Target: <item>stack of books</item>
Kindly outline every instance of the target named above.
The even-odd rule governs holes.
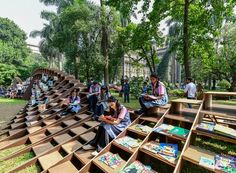
[[[123,161],[119,155],[117,154],[107,153],[103,155],[99,158],[99,161],[103,162],[105,164],[114,169],[115,168],[119,166]]]
[[[176,163],[177,159],[179,155],[178,146],[177,144],[161,143],[159,143],[155,141],[151,141],[147,143],[142,146],[142,148],[151,152],[155,154],[157,154],[163,158],[173,163]]]
[[[215,123],[209,122],[203,122],[199,124],[198,124],[196,128],[196,129],[209,132],[213,132],[214,131]]]
[[[139,146],[142,141],[143,140],[135,139],[133,138],[128,136],[124,136],[124,137],[116,139],[115,141],[120,145],[121,145],[129,149],[135,148]]]
[[[220,155],[216,155],[214,159],[207,158],[205,157],[201,157],[200,160],[199,165],[201,165],[208,168],[215,170],[217,170],[228,173],[236,173],[236,157],[234,157],[227,155],[222,154]]]
[[[179,127],[166,124],[162,124],[153,130],[155,131],[153,132],[161,133],[159,134],[172,135],[177,136],[182,138],[186,138],[188,136],[189,132],[189,131],[190,130]]]
[[[122,173],[156,173],[156,171],[152,170],[151,166],[145,165],[141,163],[142,162],[135,160],[137,161],[135,161],[128,166],[126,167],[121,171],[119,172]]]

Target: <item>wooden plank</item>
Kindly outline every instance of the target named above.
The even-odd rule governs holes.
[[[197,100],[184,98],[181,98],[173,100],[170,102],[184,103],[197,104],[201,104],[202,102],[202,100]]]
[[[182,114],[166,114],[165,117],[166,118],[179,121],[184,122],[193,123],[193,122],[195,118],[195,117],[180,115]]]
[[[32,148],[35,154],[38,155],[53,148],[53,145],[51,143],[47,142],[48,143],[44,143],[36,146]]]
[[[92,127],[98,126],[100,123],[101,122],[94,121],[88,121],[86,122],[83,123],[89,126]]]
[[[76,123],[77,123],[77,121],[73,119],[69,120],[67,120],[63,121],[64,124],[68,126],[72,125]]]
[[[23,128],[19,129],[9,130],[9,135],[11,136],[25,129]]]
[[[91,132],[86,133],[80,136],[80,138],[84,140],[84,141],[88,141],[87,142],[92,140],[94,138],[96,134],[95,133],[91,131]]]
[[[236,92],[221,92],[211,91],[207,91],[209,92],[204,92],[204,94],[216,95],[227,96],[236,96]]]
[[[140,120],[143,120],[156,123],[156,121],[157,123],[160,118],[158,117],[150,117],[146,116],[142,116],[141,115]]]
[[[84,145],[81,144],[81,143],[76,140],[69,142],[63,145],[62,146],[62,147],[68,154],[75,151]]]
[[[93,159],[94,156],[91,155],[92,151],[93,152],[95,151],[93,150],[86,151],[82,150],[81,151],[77,151],[76,154],[78,158],[84,165],[88,163],[91,159]]]
[[[70,131],[77,135],[79,135],[87,131],[88,129],[85,128],[81,126],[78,127],[70,129]]]
[[[214,158],[216,154],[212,152],[202,149],[198,147],[190,145],[187,149],[183,154],[183,159],[188,161],[192,163],[200,166],[199,163],[200,159],[202,156],[207,158],[215,160],[214,159]],[[215,171],[213,169],[207,168],[205,168],[211,171]]]
[[[47,129],[51,134],[53,134],[57,132],[62,130],[63,128],[60,126],[54,126],[56,127],[51,127]]]
[[[49,169],[48,172],[51,173],[77,173],[78,171],[74,165],[69,161],[67,161],[54,167]]]
[[[54,136],[53,139],[59,144],[65,142],[73,137],[71,137],[71,136],[66,133],[67,134],[63,134],[58,136]]]
[[[38,160],[40,164],[43,169],[44,170],[45,170],[52,166],[56,163],[60,161],[62,158],[63,160],[63,158],[59,152],[57,151],[55,151],[53,152],[38,158]]]
[[[43,127],[40,126],[36,126],[32,127],[30,127],[26,130],[30,133],[32,133],[37,131]]]
[[[44,120],[43,122],[47,125],[49,125],[57,121],[56,119],[51,119],[49,120]]]
[[[15,123],[11,124],[11,128],[13,129],[17,127],[25,124],[24,122],[20,123]]]
[[[41,140],[47,136],[43,133],[38,134],[33,136],[30,136],[29,138],[32,144],[33,143],[34,143]]]

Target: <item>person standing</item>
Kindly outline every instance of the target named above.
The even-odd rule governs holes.
[[[128,81],[128,79],[125,79],[125,81],[123,85],[122,89],[124,93],[124,103],[127,103],[125,102],[129,103],[129,101],[130,87]]]
[[[17,95],[20,96],[21,96],[22,92],[23,86],[20,82],[17,82],[16,87],[17,91]]]
[[[187,95],[187,99],[196,99],[196,85],[192,82],[192,78],[190,77],[189,76],[186,80],[187,85],[186,86],[184,90],[185,94]],[[189,106],[187,107],[192,108],[192,105],[190,104],[187,105]]]
[[[94,81],[92,85],[90,86],[89,90],[89,94],[87,95],[89,103],[89,109],[91,112],[95,112],[96,106],[97,103],[100,98],[101,90],[101,88],[98,82]]]

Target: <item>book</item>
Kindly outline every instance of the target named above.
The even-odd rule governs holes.
[[[223,135],[234,138],[236,138],[236,130],[232,128],[228,127],[218,124],[216,124],[214,128],[214,130],[215,132],[220,134]]]
[[[174,128],[174,126],[166,124],[161,124],[161,125],[157,127],[152,131],[163,134],[168,134],[168,132]]]
[[[156,173],[156,171],[152,170],[151,166],[142,164],[141,162],[136,160],[137,161],[135,161],[126,167],[122,170],[121,169],[120,173]]]
[[[131,138],[133,137],[125,136],[124,137],[116,139],[115,141],[119,144],[129,149],[135,148],[139,146],[142,141],[137,139]]]
[[[196,129],[209,132],[213,132],[214,131],[215,123],[207,122],[203,122],[199,124],[198,124],[196,128]]]
[[[115,168],[119,166],[123,161],[119,155],[118,154],[106,153],[100,157],[99,160],[100,161],[112,168],[114,169]]]
[[[160,143],[160,150],[157,152],[163,155],[174,157],[177,157],[178,151],[178,145],[176,144],[162,143]]]
[[[236,157],[234,157],[227,155],[221,154],[223,155],[216,155],[215,158],[215,169],[220,170],[227,173],[236,173]]]
[[[169,131],[170,134],[178,136],[184,138],[186,138],[189,133],[189,131],[190,130],[179,127],[175,127]]]
[[[213,169],[215,168],[215,160],[214,159],[210,159],[202,156],[200,158],[199,165],[201,165],[208,168]]]
[[[142,147],[142,148],[151,152],[157,154],[160,149],[160,143],[159,143],[155,141],[151,141],[147,143],[145,143]]]
[[[152,130],[152,128],[146,125],[136,124],[135,127],[135,129],[141,131],[145,133],[150,133]]]

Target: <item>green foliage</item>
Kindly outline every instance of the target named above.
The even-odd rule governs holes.
[[[12,79],[18,75],[19,74],[15,66],[13,65],[11,65],[0,63],[0,85],[7,86],[11,84]]]
[[[228,90],[229,89],[231,85],[227,80],[224,79],[220,81],[217,85],[218,86],[222,89]]]
[[[142,90],[144,79],[143,77],[132,77],[129,83],[130,85],[130,91],[133,96],[137,99],[138,99],[142,91]]]
[[[184,97],[184,91],[180,89],[173,89],[175,90],[170,90],[168,91],[168,95],[172,97]]]

